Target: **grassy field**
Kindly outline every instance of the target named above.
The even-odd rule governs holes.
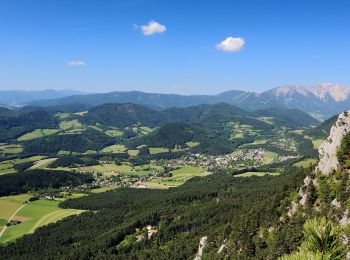
[[[118,145],[113,145],[106,147],[102,150],[102,152],[113,153],[122,153],[126,151],[126,147],[123,145],[116,144]]]
[[[296,163],[293,164],[293,166],[306,168],[313,164],[314,164],[318,161],[315,159],[308,158],[310,159],[305,159]]]
[[[100,187],[102,188],[93,189],[92,188],[91,193],[100,193],[111,190],[121,187],[118,185],[109,185],[111,186]]]
[[[123,136],[123,132],[115,129],[111,130],[104,131],[106,132],[104,133],[112,137],[119,137]]]
[[[38,200],[31,203],[26,204],[16,215],[13,219],[21,221],[21,223],[13,226],[7,227],[0,239],[0,243],[5,243],[16,239],[26,234],[33,233],[37,228],[57,221],[65,217],[76,214],[79,214],[84,211],[79,210],[67,209],[62,209],[58,207],[59,201]]]
[[[54,115],[54,116],[59,118],[63,120],[69,117],[70,117],[70,113],[63,112],[59,112]]]
[[[73,113],[80,116],[83,116],[89,112],[87,111],[84,111],[80,112]]]
[[[186,145],[191,148],[192,148],[199,145],[200,143],[199,142],[189,141],[190,142],[186,142]]]
[[[76,129],[80,129],[82,128],[82,124],[77,120],[76,119],[72,120],[67,120],[60,123],[59,127],[61,130]]]
[[[278,154],[273,152],[267,151],[263,160],[263,164],[268,164],[272,162],[272,161],[278,157]]]
[[[30,197],[30,195],[24,194],[20,195],[10,196],[3,197],[0,197],[0,232],[2,233],[4,228],[6,224],[13,215],[18,210],[23,206],[25,201],[27,201]],[[1,243],[1,239],[2,235],[0,238]]]
[[[135,149],[131,149],[133,150],[128,150],[127,153],[131,156],[137,156],[139,152],[139,150]]]
[[[273,124],[273,118],[271,117],[266,117],[260,116],[262,117],[258,117],[257,119],[265,123],[269,124]]]
[[[280,173],[276,173],[262,172],[246,172],[241,174],[235,175],[233,176],[236,177],[247,177],[256,176],[261,177],[267,175],[275,176],[280,175]]]
[[[320,146],[324,141],[323,139],[313,139],[312,142],[315,149],[318,149]]]
[[[58,132],[60,130],[54,129],[37,129],[29,133],[27,133],[23,135],[16,140],[20,141],[25,141],[38,138],[45,136],[54,134]]]
[[[17,154],[22,152],[23,150],[22,146],[18,144],[14,144],[10,145],[1,145],[0,148],[0,153],[11,154]]]
[[[156,154],[160,153],[169,152],[169,148],[157,147],[150,147],[149,150],[150,154]]]
[[[13,168],[13,164],[6,161],[5,162],[1,162],[0,165],[0,175],[9,173],[13,173],[17,171]]]
[[[160,189],[163,188],[176,187],[185,183],[185,182],[193,177],[198,176],[205,176],[211,173],[205,172],[204,168],[194,166],[190,166],[186,165],[188,166],[183,166],[178,169],[171,171],[172,175],[171,177],[165,177],[161,179],[153,179],[145,183],[147,185],[151,188],[156,188]]]
[[[109,164],[102,164],[88,167],[91,168],[95,171],[101,173],[105,176],[111,176],[132,171],[132,166],[124,164],[122,165],[117,165],[113,163]]]
[[[142,126],[139,128],[140,130],[143,134],[147,134],[153,132],[153,129],[149,127],[145,126]]]
[[[47,159],[43,159],[38,161],[31,167],[29,168],[32,169],[42,169],[47,167],[53,162],[58,159],[56,158],[49,158]]]
[[[13,173],[17,171],[14,169],[14,165],[29,162],[34,162],[42,159],[46,157],[43,156],[33,156],[31,157],[19,159],[10,160],[1,162],[0,165],[0,175],[2,174]]]

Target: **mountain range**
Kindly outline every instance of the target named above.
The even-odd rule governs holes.
[[[203,104],[213,104],[222,102],[227,103],[248,111],[253,111],[261,109],[277,108],[286,109],[298,109],[313,116],[318,119],[323,120],[350,108],[350,88],[339,84],[324,83],[316,86],[285,86],[279,87],[260,93],[249,92],[238,90],[233,90],[214,95],[190,95],[166,94],[148,93],[136,91],[115,91],[107,93],[101,93],[87,94],[71,91],[56,91],[50,90],[39,92],[22,92],[14,93],[0,92],[0,103],[9,105],[14,104],[23,104],[42,107],[55,106],[79,105],[87,107],[93,107],[107,103],[133,103],[155,109],[161,109],[175,107],[184,107],[195,106]]]
[[[68,96],[86,94],[85,92],[74,90],[66,89],[68,90],[59,90],[47,89],[45,90],[32,91],[20,90],[14,90],[0,91],[0,104],[4,106],[14,107],[18,106],[22,106],[27,104],[35,100],[49,99],[60,98]]]

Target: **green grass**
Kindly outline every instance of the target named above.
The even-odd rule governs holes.
[[[169,148],[157,147],[150,147],[149,150],[150,154],[156,154],[160,153],[169,152]]]
[[[6,221],[14,214],[16,210],[22,206],[24,202],[30,198],[32,196],[25,194],[21,194],[23,195],[16,195],[12,196],[0,197],[0,219],[6,220]]]
[[[83,116],[89,112],[87,111],[84,111],[80,112],[73,113],[80,116]]]
[[[124,145],[120,145],[116,144],[118,145],[113,145],[106,147],[102,150],[102,152],[111,153],[122,153],[126,151],[126,147]]]
[[[160,179],[153,179],[145,183],[146,184],[151,188],[157,188],[162,189],[172,187],[176,187],[181,185],[185,183],[185,182],[193,177],[198,176],[205,176],[211,173],[205,172],[204,168],[194,166],[190,166],[186,165],[188,166],[183,166],[178,169],[171,171],[172,175],[171,177],[167,177]]]
[[[124,164],[122,165],[117,165],[113,163],[109,164],[102,164],[89,167],[96,171],[96,172],[100,172],[105,176],[112,176],[117,174],[126,173],[132,171],[132,166]]]
[[[102,188],[93,189],[92,188],[91,193],[100,193],[111,190],[121,187],[118,185],[109,185],[111,186],[100,187]]]
[[[312,142],[315,149],[318,149],[324,141],[323,139],[313,139]]]
[[[29,157],[20,159],[11,160],[10,162],[14,164],[20,164],[28,162],[33,162],[41,160],[47,158],[44,156],[31,156],[33,157]]]
[[[5,231],[3,235],[0,239],[0,243],[12,241],[26,234],[33,233],[37,228],[57,221],[61,219],[70,215],[77,214],[84,212],[80,210],[66,209],[62,209],[58,207],[59,201],[53,201],[39,200],[28,204],[24,207],[17,213],[15,218],[22,219],[22,223],[12,226],[8,227]]]
[[[200,143],[199,142],[189,141],[190,142],[186,142],[186,145],[191,148],[192,148],[199,145]]]
[[[300,129],[295,129],[297,130],[292,130],[288,132],[299,134],[303,134],[304,132],[304,130]]]
[[[6,161],[5,162],[1,162],[0,165],[0,171],[6,169],[12,168],[13,166],[13,164]]]
[[[273,117],[258,117],[257,119],[265,123],[269,124],[273,124]]]
[[[142,132],[148,134],[146,133],[150,133],[154,130],[149,127],[143,126],[141,127],[140,128],[140,129]]]
[[[20,141],[25,141],[39,138],[45,136],[54,134],[58,132],[60,130],[54,129],[37,129],[29,133],[27,133],[23,135],[16,140]]]
[[[82,125],[78,120],[74,119],[75,120],[67,120],[60,123],[59,127],[61,130],[78,129],[82,129]]]
[[[63,120],[71,116],[69,115],[71,114],[64,112],[59,112],[54,115],[54,116],[59,118]]]
[[[272,162],[272,161],[278,157],[278,154],[274,152],[268,151],[267,151],[263,160],[263,164],[268,164]]]
[[[256,176],[261,177],[267,175],[275,176],[280,175],[280,173],[276,173],[264,172],[246,172],[241,174],[235,175],[233,176],[236,177],[247,177]]]
[[[40,169],[47,168],[50,164],[56,160],[58,159],[56,158],[50,158],[46,159],[43,159],[38,161],[31,167],[29,168],[32,169]]]
[[[311,163],[311,165],[316,163],[318,161],[315,159],[307,158],[309,159],[305,159],[301,161],[294,163],[293,166],[305,168],[309,167],[310,165]]]
[[[89,126],[89,127],[98,131],[103,132],[103,130],[102,129],[98,127],[93,125],[94,126]]]
[[[9,161],[4,161],[6,162],[1,162],[0,165],[0,175],[4,174],[13,173],[17,171],[13,168],[13,164],[8,162]]]
[[[45,156],[33,156],[31,157],[11,160],[0,162],[0,175],[3,174],[13,173],[17,171],[14,169],[14,165],[29,162],[33,162],[46,158]]]
[[[0,153],[11,154],[17,154],[23,152],[23,149],[21,145],[19,144],[15,144],[11,145],[4,145],[0,146]]]
[[[139,152],[139,150],[135,149],[130,149],[132,150],[128,150],[127,153],[131,156],[137,156]]]
[[[111,130],[104,131],[106,132],[104,133],[112,137],[119,137],[123,136],[123,132],[115,129]]]

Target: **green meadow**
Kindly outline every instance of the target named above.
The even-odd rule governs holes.
[[[233,176],[236,177],[248,177],[255,176],[262,177],[266,175],[275,176],[280,175],[280,173],[276,173],[264,172],[247,172]]]
[[[40,227],[57,221],[65,217],[83,212],[82,210],[66,209],[62,209],[58,207],[60,201],[38,200],[30,203],[24,204],[24,198],[28,199],[30,195],[18,195],[23,197],[13,196],[5,197],[0,199],[0,204],[4,210],[3,209],[0,218],[3,220],[8,220],[17,209],[23,206],[17,213],[13,218],[13,220],[21,221],[21,223],[7,227],[0,238],[0,243],[5,243],[16,239],[26,234],[33,233],[36,229]]]
[[[307,158],[309,159],[305,159],[301,161],[294,163],[293,166],[306,168],[310,166],[311,165],[315,164],[318,161],[315,159]]]
[[[20,141],[25,141],[34,139],[49,135],[51,135],[56,133],[60,130],[54,129],[37,129],[29,133],[27,133],[23,135],[16,140]]]

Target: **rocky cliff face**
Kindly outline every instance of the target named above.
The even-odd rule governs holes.
[[[329,137],[326,140],[320,147],[318,151],[319,153],[320,160],[318,164],[316,169],[326,175],[328,175],[334,170],[338,168],[339,163],[336,155],[337,149],[340,145],[344,136],[350,131],[350,110],[340,114],[337,121],[331,128]]]

